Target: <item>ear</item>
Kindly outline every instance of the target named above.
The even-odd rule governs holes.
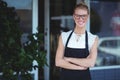
[[[75,20],[75,19],[74,15],[72,15],[73,17],[74,22]]]
[[[88,15],[86,20],[88,21],[88,20],[90,16]]]

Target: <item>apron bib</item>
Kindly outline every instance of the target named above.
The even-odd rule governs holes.
[[[90,73],[89,68],[86,70],[73,70],[62,68],[61,67],[60,76],[60,80],[91,80],[91,76]],[[64,56],[66,57],[81,58],[85,58],[89,55],[88,44],[88,35],[86,30],[85,37],[85,42],[86,40],[85,44],[85,48],[80,49],[78,48],[71,48],[67,47],[69,40],[73,32],[74,31],[72,31],[69,36],[66,43],[65,48]]]

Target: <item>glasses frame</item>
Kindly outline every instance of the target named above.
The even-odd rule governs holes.
[[[74,18],[78,20],[79,18],[80,20],[80,18],[84,20],[87,19],[88,15],[89,14],[83,14],[81,15],[77,14],[73,14]]]

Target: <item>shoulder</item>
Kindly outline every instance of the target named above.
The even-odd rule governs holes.
[[[72,30],[65,32],[61,32],[61,36],[63,44],[65,45],[67,40],[67,39],[72,31]]]
[[[61,32],[61,34],[62,38],[67,38],[72,31],[72,30],[65,32]]]
[[[98,36],[94,34],[93,34],[90,32],[88,32],[88,37],[89,47],[90,49],[88,50],[90,50],[95,42],[98,42]]]
[[[61,32],[61,35],[68,35],[73,31],[71,30],[66,32]]]
[[[92,39],[98,38],[98,36],[94,34],[93,34],[90,32],[88,32],[88,37],[90,38],[94,38]]]

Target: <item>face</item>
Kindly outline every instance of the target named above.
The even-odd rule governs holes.
[[[76,24],[76,26],[81,27],[85,27],[86,23],[87,23],[88,15],[87,10],[83,9],[76,9],[73,15],[74,20]]]

